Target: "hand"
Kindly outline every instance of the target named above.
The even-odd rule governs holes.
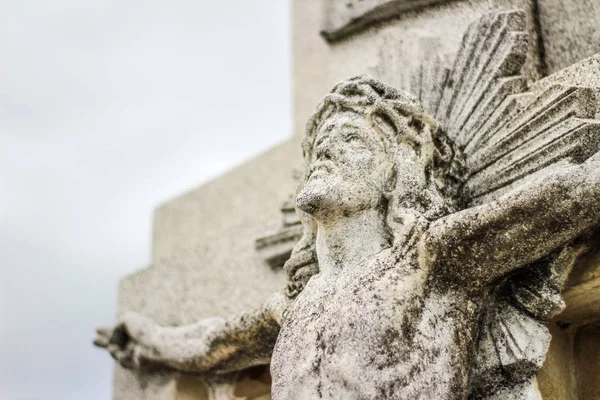
[[[113,358],[121,365],[126,368],[134,369],[145,368],[156,368],[161,367],[161,358],[155,338],[157,336],[160,326],[156,324],[150,319],[136,313],[128,312],[114,328],[101,328],[97,329],[97,335],[94,341],[94,345],[108,350]]]

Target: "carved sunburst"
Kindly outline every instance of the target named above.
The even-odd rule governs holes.
[[[532,85],[532,91],[527,91],[527,83],[521,74],[528,47],[525,12],[514,10],[490,13],[471,24],[465,34],[453,65],[449,67],[439,55],[431,54],[414,70],[403,69],[397,57],[392,57],[394,43],[388,40],[378,63],[370,72],[380,79],[410,92],[420,99],[425,110],[436,119],[462,152],[467,173],[460,194],[462,204],[473,206],[492,201],[514,188],[567,163],[581,163],[600,150],[600,111],[596,88],[554,83]],[[477,363],[472,375],[473,398],[482,397],[505,379],[514,383],[530,379],[543,363],[550,338],[545,322],[564,307],[560,294],[568,271],[581,252],[581,248],[567,248],[530,269],[530,273],[507,278],[499,287],[485,314],[481,331]]]

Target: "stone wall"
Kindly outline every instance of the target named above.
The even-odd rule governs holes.
[[[585,58],[600,52],[600,31],[597,24],[600,20],[600,2],[593,0],[538,0],[539,18],[540,29],[542,37],[544,50],[544,57],[548,73],[555,72]]]

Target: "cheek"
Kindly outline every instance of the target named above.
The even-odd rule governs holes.
[[[397,179],[397,186],[401,191],[411,193],[419,193],[427,186],[423,168],[419,163],[405,162],[398,166]]]
[[[382,182],[383,178],[388,175],[388,172],[393,168],[393,164],[386,155],[374,155],[371,153],[357,158],[355,165],[355,169],[362,171],[362,174],[369,178],[372,183],[378,182]]]
[[[351,157],[341,157],[341,163],[345,174],[356,176],[369,175],[373,174],[377,167],[377,157],[370,151],[363,150],[361,151],[355,151],[351,152]]]
[[[350,168],[348,168],[344,177],[345,185],[346,189],[351,191],[359,197],[369,198],[369,202],[375,201],[380,198],[383,194],[387,185],[387,178],[389,178],[389,172],[392,168],[392,164],[381,158],[375,158],[371,156],[360,157],[355,160]]]

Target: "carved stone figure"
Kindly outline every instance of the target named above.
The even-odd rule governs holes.
[[[471,25],[452,69],[432,68],[429,81],[421,74],[416,97],[366,75],[340,82],[323,100],[308,123],[303,148],[306,164],[305,174],[295,202],[305,231],[285,266],[290,281],[284,291],[274,294],[261,310],[227,319],[208,319],[189,326],[165,327],[137,314],[127,314],[115,328],[99,330],[96,345],[107,348],[120,365],[131,368],[165,368],[212,377],[271,362],[272,399],[541,399],[532,379],[544,360],[550,337],[543,322],[561,310],[561,286],[576,257],[585,250],[585,233],[600,225],[600,133],[596,92],[584,87],[552,86],[531,94],[521,94],[524,84],[518,75],[524,56],[523,13],[513,11],[491,14]]]

